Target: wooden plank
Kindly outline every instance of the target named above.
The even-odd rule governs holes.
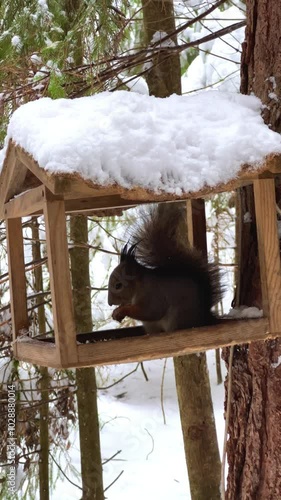
[[[274,179],[261,179],[254,181],[254,192],[259,255],[264,315],[269,318],[269,326],[272,333],[277,332],[281,332],[281,267],[278,232],[277,223],[276,205],[275,186]]]
[[[20,192],[21,186],[24,181],[26,175],[27,169],[24,165],[20,164],[16,157],[14,145],[10,139],[8,146],[3,166],[0,177],[0,217],[4,218],[3,210],[3,206],[6,201],[12,196]]]
[[[54,177],[54,194],[60,194],[67,198],[71,197],[73,200],[74,198],[89,197],[112,196],[120,194],[122,192],[123,188],[117,185],[102,186],[91,182],[83,180],[81,176],[77,173],[74,173],[71,177],[68,173],[68,175],[58,174]]]
[[[58,195],[62,195],[66,199],[73,200],[93,197],[97,198],[97,209],[113,208],[131,206],[144,203],[179,201],[184,201],[188,199],[194,199],[204,197],[221,192],[233,190],[239,187],[246,185],[251,184],[252,180],[245,180],[237,179],[233,180],[228,183],[219,185],[213,188],[207,187],[197,192],[185,193],[181,195],[175,195],[163,192],[157,193],[138,187],[134,187],[131,189],[126,189],[121,187],[111,186],[106,187],[98,186],[89,187],[81,183],[80,186],[78,181],[71,183],[71,180],[60,179],[55,179],[55,188],[53,187],[52,192]],[[62,187],[66,184],[66,188]]]
[[[5,203],[6,199],[6,194],[12,172],[11,172],[14,168],[16,159],[15,154],[13,142],[10,139],[7,149],[5,158],[3,164],[0,177],[0,202],[2,206]]]
[[[153,334],[140,336],[134,336],[125,338],[78,345],[78,353],[79,359],[75,362],[60,359],[54,344],[22,337],[17,343],[18,347],[18,359],[37,364],[57,368],[99,366],[120,363],[138,362],[142,361],[189,354],[232,345],[248,343],[259,340],[265,340],[279,336],[281,332],[274,334],[269,332],[269,325],[267,317],[258,319],[240,320],[221,320],[218,325],[197,328],[168,333]]]
[[[281,172],[281,155],[279,154],[269,154],[265,159],[263,163],[263,169],[266,173],[266,171],[273,173],[271,174],[280,174]]]
[[[6,220],[7,239],[8,261],[10,292],[11,314],[12,318],[13,340],[15,341],[21,330],[27,330],[29,326],[29,322],[27,310],[27,304],[26,283],[24,258],[23,240],[21,218]]]
[[[59,359],[62,364],[67,363],[75,364],[78,359],[76,339],[76,333],[72,295],[67,238],[64,201],[58,199],[46,190],[46,199],[44,209],[48,262],[50,277],[50,284],[53,312],[54,326],[56,345],[59,352]]]
[[[45,198],[45,190],[43,186],[38,187],[33,189],[25,192],[18,196],[19,197],[14,198],[4,205],[4,218],[14,218],[26,216],[35,213],[33,212],[43,211],[43,207]]]
[[[5,201],[7,201],[12,197],[20,193],[21,193],[21,187],[24,182],[27,173],[27,169],[16,157],[15,162],[15,166],[13,170],[11,175],[9,177],[9,182],[7,185],[7,189],[5,197]]]
[[[192,199],[203,198],[207,196],[222,192],[233,190],[244,185],[251,184],[252,179],[244,179],[236,178],[224,184],[219,184],[214,187],[210,187],[208,186],[198,191],[194,192],[190,192],[184,193],[180,195],[176,195],[164,192],[157,193],[141,188],[135,187],[129,190],[123,190],[120,194],[123,199],[132,200],[138,200],[139,203],[143,203],[167,201],[183,201],[188,199]]]
[[[134,362],[170,357],[194,353],[231,345],[241,344],[259,340],[276,337],[276,334],[269,334],[268,320],[265,317],[260,319],[246,320],[235,320],[221,321],[218,325],[179,331],[171,333],[152,334],[141,337],[137,337],[114,340],[83,345],[78,345],[78,352],[79,360],[75,367],[94,366]]]
[[[16,358],[23,361],[42,366],[55,368],[59,369],[61,366],[57,350],[55,344],[47,343],[38,341],[33,339],[23,337],[17,341],[13,343],[13,348],[15,352],[16,349]]]
[[[30,154],[27,153],[24,149],[17,145],[15,145],[15,152],[16,156],[20,162],[26,166],[51,192],[55,191],[54,190],[55,180],[53,176],[50,175],[42,168],[39,165]]]
[[[135,206],[138,203],[131,200],[125,200],[120,197],[120,195],[114,195],[110,196],[85,197],[78,199],[73,199],[65,200],[66,213],[82,213],[88,211],[92,211],[106,208],[126,208]]]

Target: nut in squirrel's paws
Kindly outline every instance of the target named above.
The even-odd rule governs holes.
[[[117,321],[120,322],[123,320],[126,315],[125,311],[124,310],[124,306],[119,306],[114,310],[112,314],[112,318]]]

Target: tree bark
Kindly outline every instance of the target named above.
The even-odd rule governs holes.
[[[76,369],[77,398],[79,426],[81,464],[81,470],[83,493],[82,500],[104,500],[102,473],[102,468],[97,400],[97,393],[95,372],[94,368]],[[70,236],[73,243],[80,245],[72,248],[70,252],[75,318],[78,333],[92,331],[91,301],[90,288],[89,263],[89,251],[87,247],[88,237],[87,218],[83,216],[71,217],[70,226]]]
[[[220,500],[220,460],[213,411],[206,357],[205,353],[191,355],[179,357],[174,359],[176,383],[185,451],[191,492],[193,500]],[[180,61],[178,53],[172,56],[164,53],[152,59],[152,66],[146,77],[150,94],[164,98],[174,93],[181,94],[181,80]],[[171,35],[172,42],[177,43],[176,37],[172,35],[175,30],[175,21],[172,1],[160,2],[156,0],[148,1],[142,0],[146,45],[151,43],[155,32],[164,32]],[[195,246],[206,252],[205,213],[199,201],[200,207],[195,207],[199,231],[196,234]]]
[[[221,466],[216,432],[211,393],[206,356],[206,352],[174,358],[176,382],[180,411],[181,420],[190,486],[191,495],[194,500],[220,500],[220,482]],[[190,243],[202,251],[203,256],[207,257],[205,209],[203,200],[192,200],[188,205],[190,223],[188,229],[188,236]]]
[[[178,54],[172,55],[161,53],[151,58],[151,68],[147,73],[146,77],[149,90],[151,95],[158,97],[167,97],[174,93],[181,94],[181,78],[180,59]],[[167,0],[162,2],[158,0],[142,0],[142,6],[144,26],[144,33],[146,45],[149,46],[152,42],[153,37],[156,33],[163,32],[161,33],[171,34],[171,40],[175,45],[177,42],[176,36],[172,35],[175,30],[175,22],[173,4],[173,0]]]
[[[235,346],[233,363],[233,385],[231,397],[231,413],[228,431],[230,436],[227,445],[229,468],[226,497],[230,500],[234,500],[238,498],[276,500],[281,497],[281,435],[280,431],[281,401],[281,365],[277,365],[281,354],[280,339],[263,342],[255,342],[250,345]],[[265,121],[274,130],[280,133],[281,63],[280,40],[281,12],[281,0],[247,0],[247,19],[246,38],[243,46],[241,66],[241,92],[247,94],[254,93],[264,103],[263,116]],[[239,271],[236,304],[255,305],[262,308],[262,301],[259,272],[253,193],[251,187],[240,189],[238,196],[238,209],[239,219],[238,223]],[[280,198],[280,181],[276,181],[277,202]],[[228,350],[224,350],[224,357],[228,362]],[[246,211],[251,216],[244,218]]]

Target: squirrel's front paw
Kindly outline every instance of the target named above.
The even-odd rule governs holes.
[[[112,318],[117,321],[120,322],[123,320],[126,315],[125,311],[124,310],[123,306],[119,306],[114,310],[112,314]]]

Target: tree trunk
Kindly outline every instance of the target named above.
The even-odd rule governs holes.
[[[94,368],[76,369],[77,402],[78,410],[82,483],[83,493],[82,500],[104,500],[103,486],[102,467],[97,399],[96,377]],[[91,300],[89,266],[88,231],[87,217],[81,216],[72,216],[70,220],[70,236],[73,243],[79,245],[73,247],[70,252],[74,308],[76,327],[79,333],[88,332],[92,330]],[[65,26],[66,34],[72,29],[72,25],[84,3],[80,0],[63,0],[64,5],[67,16],[67,22]],[[80,65],[83,61],[83,48],[82,31],[77,31],[73,56],[76,65]]]
[[[180,411],[188,471],[191,495],[194,500],[220,500],[220,482],[221,466],[214,417],[207,363],[205,352],[178,357],[174,359],[176,382]],[[203,200],[192,200],[187,207],[189,212],[188,237],[190,244],[201,250],[203,255],[207,256],[205,209]]]
[[[213,411],[206,357],[205,353],[191,355],[179,357],[174,359],[176,382],[185,451],[191,492],[193,500],[220,500],[220,462]],[[174,93],[181,94],[181,75],[179,54],[169,55],[162,54],[154,57],[152,66],[147,75],[147,81],[150,93],[158,97],[166,97]],[[176,37],[171,34],[175,32],[175,21],[172,1],[159,2],[142,0],[145,37],[148,46],[156,32],[164,32],[171,35],[172,42],[177,43]],[[202,203],[198,202],[200,206],[195,208],[199,230],[196,234],[195,246],[206,252],[205,213],[202,209]]]
[[[39,473],[39,478],[40,500],[49,500],[49,437],[48,430],[49,406],[48,408],[49,400],[48,390],[49,388],[49,379],[48,368],[40,367],[40,378],[39,385],[41,392],[40,405],[39,409],[40,417],[39,429],[40,433]],[[41,257],[39,226],[38,220],[35,216],[32,220],[32,255],[34,261],[39,261]],[[40,292],[43,291],[43,283],[42,268],[40,266],[34,269],[34,287],[36,292]],[[46,333],[44,305],[38,308],[38,325],[40,334]],[[37,297],[36,301],[38,305],[42,299]]]
[[[159,97],[166,97],[174,93],[181,94],[181,80],[180,59],[178,54],[172,55],[168,55],[164,53],[160,53],[152,58],[152,63],[151,68],[147,73],[146,79],[149,88],[150,94]],[[144,33],[146,45],[149,46],[152,42],[153,37],[156,33],[171,34],[172,42],[176,44],[178,40],[172,34],[175,30],[175,20],[172,0],[167,0],[162,2],[158,0],[142,0],[142,6],[144,26]]]
[[[276,500],[281,497],[281,441],[280,424],[281,392],[281,370],[278,360],[281,353],[280,339],[263,342],[256,342],[249,345],[237,346],[234,351],[233,368],[233,385],[231,397],[231,412],[228,432],[229,436],[227,447],[229,466],[229,472],[226,495],[228,499],[233,500],[238,498]],[[241,66],[241,92],[247,94],[253,93],[260,98],[265,106],[263,112],[264,120],[277,132],[281,132],[280,109],[281,87],[281,59],[280,44],[281,4],[280,0],[247,0],[247,19],[246,38],[243,47]],[[238,233],[239,259],[240,263],[236,299],[236,304],[255,305],[262,308],[262,302],[257,251],[257,241],[252,188],[248,187],[240,190],[238,194],[238,212],[239,216]],[[277,182],[277,202],[280,198],[280,182]],[[242,222],[250,219],[243,218],[246,212],[250,213],[251,222]],[[223,354],[228,362],[228,349]]]
[[[81,462],[81,470],[83,493],[82,500],[104,500],[102,473],[102,468],[97,401],[97,393],[95,372],[94,368],[76,369],[77,399],[78,410]],[[80,245],[72,248],[70,252],[74,303],[75,319],[78,333],[92,331],[91,300],[90,290],[89,259],[87,218],[83,216],[76,217],[71,217],[70,228],[70,236],[73,243]]]

